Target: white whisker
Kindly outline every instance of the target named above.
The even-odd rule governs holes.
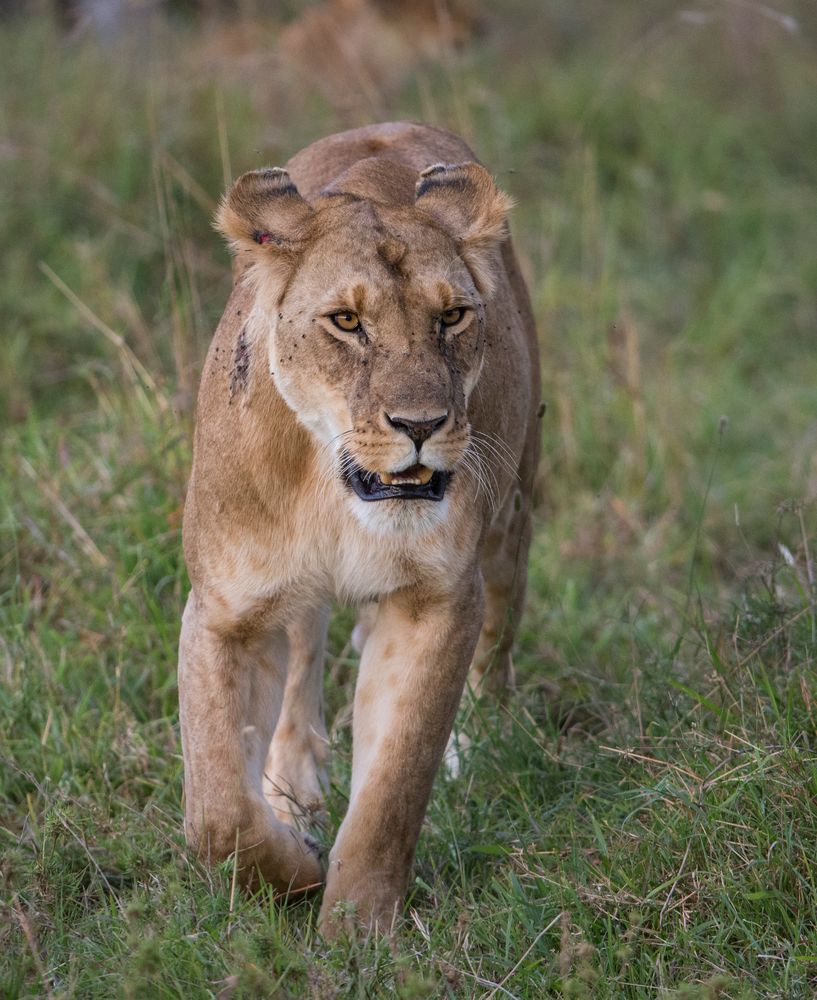
[[[461,462],[471,474],[476,484],[477,494],[483,493],[488,501],[492,514],[496,512],[498,504],[497,493],[497,484],[492,472],[477,451],[476,445],[473,441],[462,457]]]
[[[489,441],[508,458],[511,462],[516,463],[516,456],[508,444],[498,435],[494,433],[478,430],[472,428],[472,433],[485,440]]]
[[[349,454],[341,451],[341,445],[336,443],[344,441],[356,433],[353,427],[332,437],[329,441],[322,443],[318,451],[318,459],[320,466],[319,476],[316,486],[319,492],[329,489],[337,475],[343,476],[355,462]]]
[[[497,436],[478,431],[472,429],[471,433],[473,438],[495,458],[511,476],[518,480],[519,475],[515,457],[506,444]]]
[[[505,473],[515,480],[519,478],[516,470],[508,464],[507,460],[494,452],[486,442],[474,439],[473,444],[475,449],[479,451],[482,458],[490,468],[495,465],[498,471]],[[483,448],[486,453],[483,454]]]

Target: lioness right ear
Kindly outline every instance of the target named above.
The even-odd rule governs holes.
[[[232,186],[222,199],[215,220],[215,226],[224,235],[232,252],[237,255],[250,254],[245,263],[258,263],[278,257],[290,258],[301,250],[305,242],[307,227],[314,210],[300,195],[286,170],[279,168],[267,168],[244,173]]]

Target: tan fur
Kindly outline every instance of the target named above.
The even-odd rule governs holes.
[[[282,32],[278,49],[282,58],[310,88],[317,86],[331,104],[342,111],[379,106],[384,96],[398,87],[426,61],[446,58],[469,43],[479,30],[479,19],[468,0],[347,0],[325,0],[309,7]]]
[[[260,875],[285,894],[323,881],[322,864],[302,825],[321,811],[328,749],[321,701],[323,653],[329,604],[336,598],[365,606],[354,640],[362,652],[354,709],[354,758],[350,806],[330,855],[321,923],[327,934],[337,928],[335,903],[344,901],[365,925],[389,929],[404,893],[423,816],[471,663],[471,684],[480,688],[489,665],[502,682],[510,679],[510,647],[523,600],[530,527],[530,500],[538,447],[539,378],[536,339],[528,298],[506,235],[507,200],[460,139],[439,129],[400,123],[363,128],[324,139],[295,156],[286,170],[255,171],[239,179],[222,202],[218,222],[236,256],[238,280],[208,354],[200,389],[194,459],[184,522],[185,552],[192,585],[180,642],[180,694],[188,840],[202,858],[220,860],[233,854],[245,884]],[[396,473],[417,463],[453,473],[444,500],[361,501],[340,475],[344,454],[371,471]],[[440,423],[420,447],[386,416]],[[358,312],[369,340],[337,330],[328,317],[340,310]],[[465,318],[448,332],[439,325],[442,312],[467,306]]]

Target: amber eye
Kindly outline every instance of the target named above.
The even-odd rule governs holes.
[[[330,317],[334,325],[345,332],[362,332],[362,327],[358,316],[355,312],[342,311],[334,314]]]
[[[441,320],[443,327],[449,327],[457,325],[462,319],[465,314],[465,309],[461,307],[449,309],[442,313]]]

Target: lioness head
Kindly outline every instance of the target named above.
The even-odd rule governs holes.
[[[351,497],[366,502],[441,501],[458,470],[469,466],[468,398],[479,378],[485,339],[485,304],[493,291],[499,243],[506,237],[505,217],[511,200],[496,188],[488,172],[476,163],[430,167],[419,175],[401,164],[364,159],[313,202],[304,201],[286,172],[277,168],[244,173],[224,198],[216,221],[255,289],[255,336],[267,336],[270,372],[281,395],[319,442]]]

